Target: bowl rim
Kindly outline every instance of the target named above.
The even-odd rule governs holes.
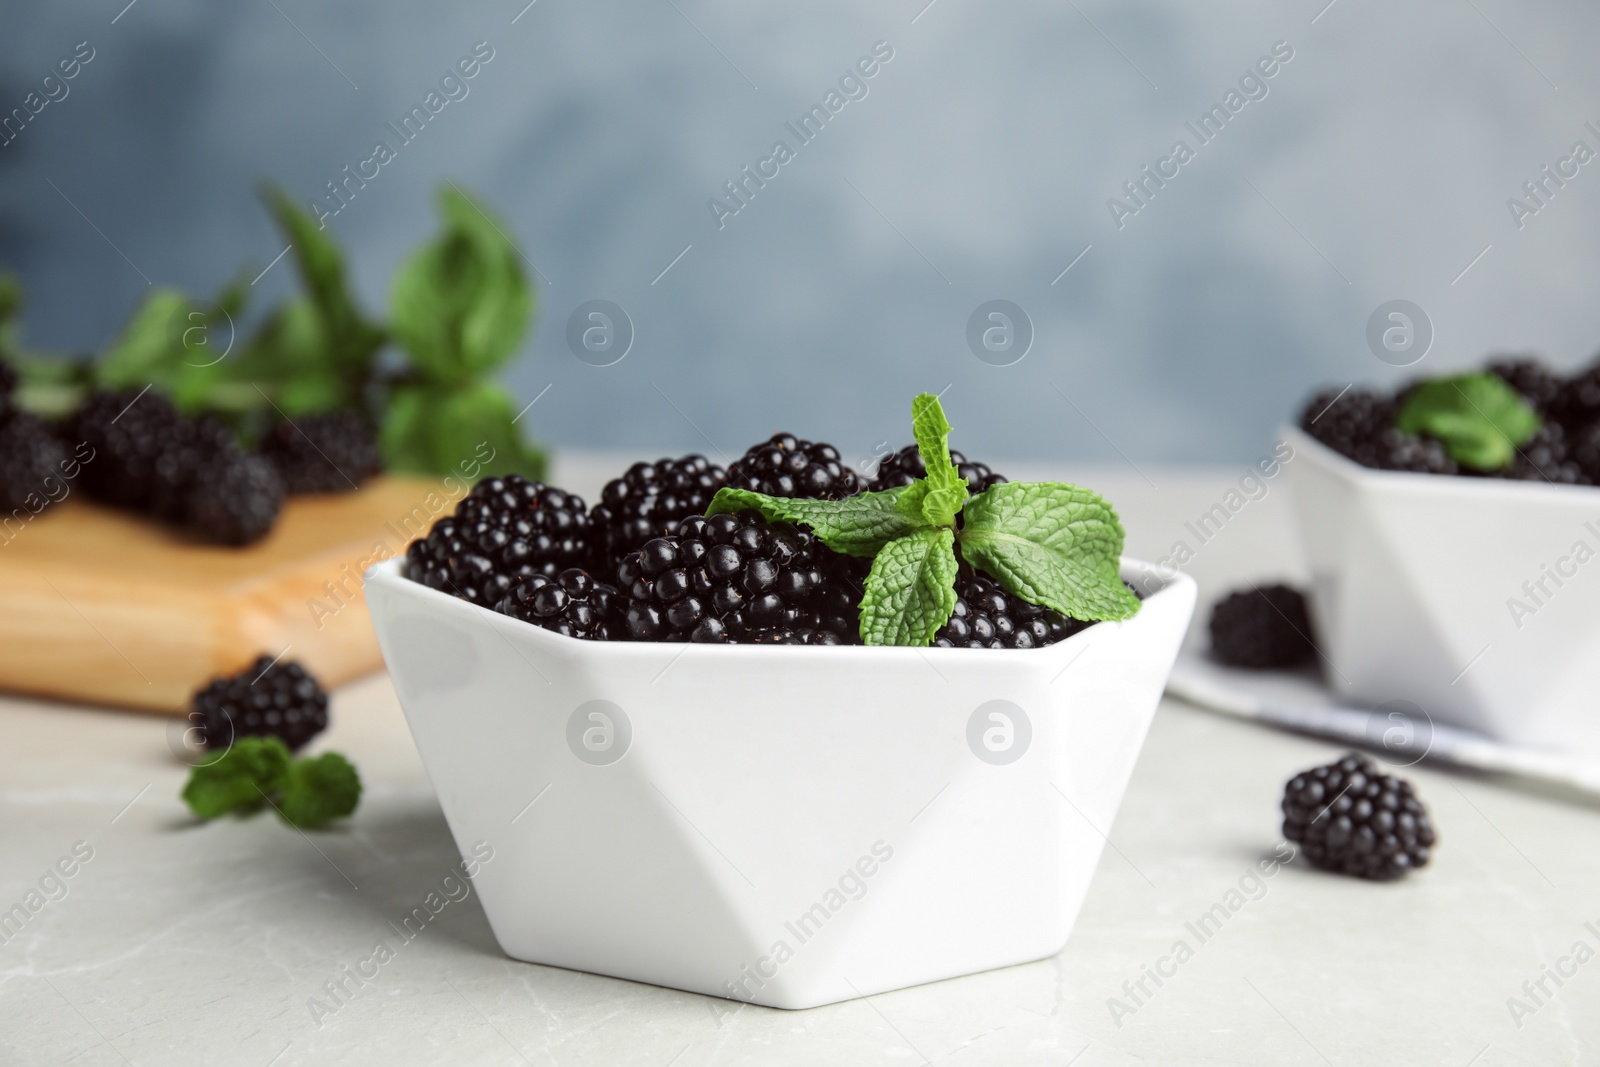
[[[1327,446],[1297,426],[1285,423],[1278,426],[1277,435],[1299,450],[1303,449],[1319,464],[1335,471],[1347,481],[1394,487],[1406,486],[1417,492],[1451,496],[1503,497],[1506,502],[1528,502],[1530,497],[1542,495],[1568,502],[1596,491],[1600,487],[1500,478],[1434,474],[1419,472],[1386,470],[1367,467]]]
[[[912,657],[970,664],[973,649],[887,646],[797,646],[745,644],[699,644],[686,642],[598,641],[566,636],[431,588],[400,573],[405,556],[401,554],[373,565],[365,573],[366,582],[408,596],[417,596],[441,611],[468,612],[492,626],[506,626],[536,646],[543,645],[552,653],[659,659],[662,650],[677,649],[676,657],[694,649],[696,657],[807,656],[822,657],[874,655],[908,662]],[[1124,578],[1136,578],[1147,591],[1140,612],[1127,620],[1096,624],[1054,644],[1034,649],[986,649],[988,662],[1045,664],[1074,650],[1081,650],[1092,639],[1099,625],[1119,626],[1138,622],[1148,605],[1181,596],[1184,587],[1195,588],[1195,579],[1180,570],[1167,575],[1155,564],[1125,556],[1120,558],[1120,571]],[[1073,651],[1073,661],[1081,653]]]

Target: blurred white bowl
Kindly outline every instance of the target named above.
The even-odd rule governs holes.
[[[1430,718],[1481,732],[1502,742],[1600,757],[1600,489],[1508,480],[1381,471],[1360,466],[1293,427],[1282,430],[1297,455],[1287,466],[1302,542],[1312,575],[1312,610],[1327,679],[1340,694],[1370,704],[1413,702]]]
[[[1193,608],[1196,587],[1185,575],[1161,581],[1148,565],[1124,560],[1124,575],[1155,591],[1131,621],[1099,624],[1051,647],[1022,651],[840,647],[822,648],[589,642],[560,636],[410,582],[395,559],[370,570],[366,593],[379,640],[415,739],[459,848],[486,840],[496,851],[474,880],[502,950],[515,958],[785,1008],[802,1008],[1050,956],[1062,949],[1080,907]]]

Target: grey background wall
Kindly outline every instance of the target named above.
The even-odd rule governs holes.
[[[350,250],[360,291],[378,308],[399,258],[434,228],[433,190],[447,177],[487,198],[540,272],[541,319],[507,381],[530,400],[537,435],[558,445],[692,449],[731,455],[778,427],[833,440],[851,457],[906,437],[909,395],[944,388],[961,447],[985,457],[1244,461],[1313,386],[1462,366],[1497,348],[1535,349],[1574,367],[1600,343],[1600,163],[1583,166],[1519,227],[1506,202],[1581,141],[1600,151],[1600,72],[1593,61],[1600,9],[1541,0],[1232,2],[1198,5],[1152,0],[755,4],[718,0],[388,2],[75,0],[8,6],[0,16],[0,110],[8,111],[83,40],[96,58],[0,155],[0,264],[20,272],[32,296],[28,333],[36,344],[84,350],[105,343],[153,279],[208,293],[247,262],[263,268],[282,248],[253,196],[257,179],[270,176],[306,200],[361,159],[480,40],[495,57],[329,224]],[[1419,303],[1436,330],[1432,350],[1409,372],[1379,362],[1364,339],[1372,310],[1394,297]],[[637,333],[628,357],[603,369],[576,360],[564,340],[568,315],[596,297],[624,307]],[[1020,305],[1035,327],[1031,351],[1011,367],[980,362],[964,338],[971,311],[994,297]],[[786,130],[882,40],[894,55],[809,145]],[[1186,130],[1279,42],[1294,53],[1208,145]],[[721,229],[706,202],[782,138],[796,156]],[[1106,203],[1182,137],[1196,153],[1119,228]],[[291,279],[282,263],[256,285],[258,307],[282,295]]]

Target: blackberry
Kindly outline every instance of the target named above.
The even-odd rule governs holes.
[[[748,643],[767,644],[825,646],[837,646],[847,643],[833,630],[804,627],[775,627],[757,630],[751,633],[748,639]]]
[[[811,533],[786,524],[768,524],[752,511],[710,517],[692,516],[681,521],[677,535],[653,539],[622,561],[617,570],[618,584],[628,595],[627,626],[633,639],[651,641],[749,641],[760,631],[827,629],[818,607],[826,609],[822,548]],[[853,639],[854,631],[828,630],[845,643]]]
[[[926,476],[926,468],[916,444],[911,444],[881,460],[873,477],[866,487],[870,491],[880,491],[911,484],[914,480]],[[970,461],[959,451],[951,450],[950,458],[968,484],[970,493],[975,495],[995,485],[1007,482],[1008,478],[994,472],[986,464]]]
[[[284,483],[271,463],[258,455],[244,453],[235,447],[203,458],[185,480],[176,517],[188,533],[207,543],[236,546],[252,543],[265,536],[274,524],[284,499]]]
[[[1301,845],[1308,860],[1319,869],[1377,880],[1393,880],[1429,863],[1436,836],[1427,812],[1408,781],[1379,772],[1365,756],[1351,752],[1336,762],[1297,774],[1287,783],[1282,803],[1284,837]]]
[[[1390,426],[1380,434],[1375,444],[1375,465],[1381,469],[1420,473],[1450,475],[1460,473],[1460,468],[1450,456],[1441,442],[1433,438],[1411,434]]]
[[[522,579],[494,607],[499,612],[569,637],[599,640],[622,640],[627,635],[621,596],[613,586],[596,581],[587,571],[577,568],[567,568],[554,577],[538,574]]]
[[[1590,484],[1600,485],[1600,420],[1578,430],[1573,438],[1570,450],[1570,458],[1580,469]]]
[[[1209,621],[1212,654],[1218,661],[1231,666],[1252,669],[1273,669],[1295,667],[1314,660],[1316,653],[1307,603],[1303,593],[1287,585],[1277,584],[1233,592],[1215,605]]]
[[[726,478],[728,485],[772,496],[835,500],[861,493],[864,484],[859,475],[841,462],[838,450],[833,445],[802,440],[786,433],[778,433],[768,440],[752,447],[739,459],[728,467]]]
[[[1563,390],[1564,379],[1536,358],[1521,356],[1507,356],[1488,362],[1486,369],[1503,380],[1519,393],[1538,413],[1545,414]]]
[[[302,416],[292,422],[286,420],[273,427],[261,444],[259,451],[275,465],[291,495],[348,492],[382,471],[382,462],[372,429],[364,416],[354,410],[337,410]]]
[[[190,419],[179,417],[166,429],[160,450],[153,459],[147,496],[141,506],[146,513],[161,521],[177,524],[185,524],[192,491],[202,468],[210,468],[227,458],[243,455],[231,430],[214,418]]]
[[[1600,421],[1600,361],[1588,368],[1575,374],[1564,382],[1560,392],[1549,406],[1549,414],[1564,425],[1568,431],[1576,433],[1586,427]]]
[[[1336,390],[1330,389],[1318,393],[1308,402],[1301,415],[1300,426],[1304,431],[1328,447],[1365,466],[1378,467],[1379,438],[1392,427],[1394,408],[1389,399],[1373,391],[1361,389]]]
[[[407,551],[406,576],[434,588],[492,609],[519,580],[541,574],[550,577],[588,562],[590,551],[590,518],[583,498],[514,474],[481,480],[449,516],[437,520],[426,537],[412,542]]]
[[[0,509],[8,514],[23,509],[35,513],[52,501],[65,485],[63,474],[70,461],[67,449],[41,418],[25,412],[12,411],[0,414]]]
[[[0,359],[0,412],[10,411],[12,404],[13,394],[19,382],[19,377],[14,367],[4,359]],[[0,309],[0,335],[3,335],[3,321],[5,317],[3,309]]]
[[[600,573],[612,575],[623,556],[640,548],[648,540],[675,534],[682,518],[703,513],[725,481],[724,469],[695,453],[675,460],[666,458],[633,464],[622,476],[606,484],[599,503],[590,512],[591,538],[596,552],[596,566]]]
[[[1090,623],[1068,618],[1056,612],[1027,602],[1008,593],[993,579],[975,572],[962,572],[956,582],[956,603],[950,619],[935,635],[932,647],[961,648],[1029,649],[1054,644],[1088,627]]]
[[[326,727],[328,698],[314,677],[297,662],[274,663],[271,657],[261,656],[249,667],[235,676],[218,678],[193,695],[190,720],[208,749],[227,749],[238,737],[267,735],[279,737],[292,751],[300,748]]]
[[[142,510],[150,502],[154,489],[156,463],[182,419],[166,397],[152,389],[94,393],[74,414],[67,424],[66,437],[87,443],[94,451],[94,462],[84,465],[82,486],[90,496],[111,505]]]
[[[1520,480],[1541,481],[1557,484],[1592,484],[1584,465],[1571,458],[1564,429],[1560,423],[1552,420],[1544,423],[1531,439],[1519,448],[1510,467],[1499,473],[1501,477]]]

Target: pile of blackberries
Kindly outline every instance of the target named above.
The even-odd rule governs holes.
[[[870,483],[842,462],[836,447],[781,433],[753,447],[724,470],[697,454],[637,463],[607,485],[592,510],[579,496],[514,475],[487,479],[407,550],[405,575],[421,584],[567,636],[596,640],[819,645],[860,644],[859,607],[871,561],[835,554],[805,528],[765,521],[753,510],[707,517],[704,513],[719,489],[729,485],[776,496],[834,499],[908,484],[926,473],[913,445],[884,459]],[[956,612],[933,640],[936,647],[1027,649],[1058,642],[1089,625],[1011,596],[992,580],[969,570],[958,576]],[[951,453],[974,494],[1006,480],[988,467]]]
[[[1300,428],[1324,444],[1366,467],[1389,470],[1492,477],[1559,484],[1600,485],[1600,361],[1570,377],[1558,374],[1533,357],[1508,357],[1491,361],[1486,369],[1514,388],[1545,421],[1535,436],[1520,447],[1510,467],[1486,473],[1459,466],[1449,457],[1441,441],[1404,432],[1394,426],[1396,414],[1413,384],[1391,394],[1365,389],[1327,389],[1313,396],[1300,414]]]

